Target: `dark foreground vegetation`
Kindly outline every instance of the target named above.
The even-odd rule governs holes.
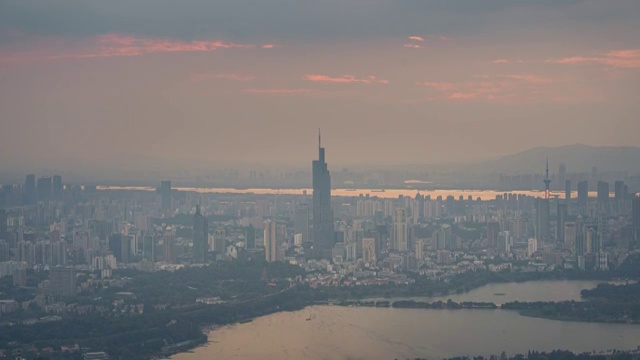
[[[347,305],[406,308],[443,309],[496,309],[497,305],[490,303],[439,301],[431,303],[406,300],[387,301],[383,300],[372,301],[365,298],[442,295],[462,292],[491,283],[553,279],[607,279],[630,275],[639,268],[636,257],[634,263],[623,273],[589,273],[559,270],[553,272],[535,273],[505,272],[501,273],[481,272],[463,274],[446,283],[415,277],[415,283],[410,285],[346,286],[312,288],[303,282],[304,272],[300,267],[281,263],[268,264],[260,261],[246,261],[214,264],[208,267],[183,269],[173,272],[144,273],[130,270],[119,271],[113,275],[127,280],[119,288],[99,287],[91,288],[73,300],[80,304],[95,302],[107,305],[114,302],[120,292],[131,292],[137,297],[134,301],[144,305],[144,312],[135,314],[116,312],[81,314],[69,313],[61,314],[57,321],[29,323],[27,319],[40,318],[49,315],[30,308],[0,319],[0,347],[7,356],[22,355],[29,359],[40,357],[51,359],[81,359],[84,351],[107,351],[113,359],[137,359],[164,356],[192,348],[207,341],[206,330],[214,327],[249,321],[253,318],[281,311],[295,311],[314,304],[333,303]],[[586,301],[518,303],[503,304],[502,309],[515,310],[525,315],[564,320],[640,323],[640,286],[632,284],[625,286],[602,285],[595,289],[583,292]],[[202,298],[220,299],[214,304],[205,304],[197,301]],[[585,354],[573,354],[571,358],[584,358]],[[534,354],[523,359],[542,359]],[[58,350],[64,347],[73,349],[65,352]]]
[[[573,301],[551,302],[515,302],[507,303],[502,305],[502,309],[517,310],[522,315],[527,316],[569,321],[597,322],[614,323],[640,323],[640,300],[626,302],[603,300],[592,300],[590,301]]]
[[[207,341],[203,328],[214,325],[219,326],[240,322],[279,311],[299,310],[313,302],[309,292],[283,279],[297,276],[301,268],[282,264],[246,263],[240,264],[187,269],[175,272],[135,273],[127,271],[119,275],[136,276],[135,280],[123,288],[111,291],[130,291],[135,293],[138,301],[144,304],[144,313],[133,315],[121,314],[63,315],[60,320],[34,324],[22,320],[27,317],[39,314],[24,313],[10,321],[5,318],[0,329],[0,348],[30,358],[43,357],[49,359],[82,359],[81,353],[88,351],[107,351],[113,359],[138,359],[184,351]],[[221,303],[215,305],[197,304],[196,299],[203,296],[221,297]],[[72,348],[77,343],[81,349],[65,352],[53,351],[62,347]],[[101,288],[99,295],[110,298],[109,290]],[[278,278],[264,280],[264,270],[268,274]],[[35,349],[51,349],[49,353],[36,352]]]

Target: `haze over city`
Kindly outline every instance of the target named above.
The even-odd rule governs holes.
[[[0,135],[0,165],[11,168],[26,164],[56,169],[100,169],[99,163],[115,169],[159,165],[177,169],[248,164],[304,166],[314,154],[316,128],[322,127],[333,166],[423,164],[487,160],[537,147],[576,144],[638,146],[638,86],[640,78],[639,2],[631,0],[603,1],[420,1],[416,0],[386,1],[151,1],[86,3],[81,1],[22,1],[0,3],[0,106],[3,120]]]
[[[262,359],[640,360],[640,2],[636,0],[216,0],[0,1],[0,357],[17,360]]]

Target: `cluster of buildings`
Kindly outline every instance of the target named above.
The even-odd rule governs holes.
[[[0,276],[13,276],[15,287],[33,286],[56,302],[83,289],[76,280],[79,274],[88,273],[99,279],[109,279],[116,268],[134,268],[142,271],[175,270],[190,266],[203,266],[211,262],[253,259],[269,262],[287,262],[304,267],[310,274],[306,281],[315,285],[363,285],[389,282],[408,283],[406,273],[411,272],[434,278],[444,278],[468,271],[498,271],[515,268],[520,271],[541,271],[560,266],[586,270],[605,270],[619,265],[640,243],[640,199],[631,192],[623,180],[614,181],[612,193],[608,183],[591,174],[589,179],[569,177],[563,164],[552,178],[548,168],[541,182],[545,187],[544,197],[538,197],[524,192],[500,193],[490,200],[475,199],[461,191],[453,191],[447,196],[431,197],[427,192],[388,199],[382,189],[378,195],[331,196],[331,177],[323,148],[320,142],[318,158],[312,162],[312,195],[208,194],[174,190],[171,181],[162,181],[156,191],[99,190],[94,186],[64,185],[61,176],[27,177],[22,185],[3,185],[0,197]],[[36,285],[25,275],[31,270],[49,270],[49,279]],[[564,197],[551,190],[552,179],[563,180]]]

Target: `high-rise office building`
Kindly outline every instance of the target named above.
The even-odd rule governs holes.
[[[152,262],[156,261],[155,253],[156,247],[155,235],[151,235],[145,234],[142,239],[143,239],[143,258]]]
[[[587,205],[589,196],[588,193],[588,181],[584,180],[586,181],[581,181],[577,183],[577,202],[579,206],[583,207]]]
[[[226,238],[225,229],[223,228],[218,228],[214,231],[213,238],[213,246],[212,250],[220,254],[225,254],[226,252]]]
[[[334,236],[333,213],[331,206],[331,179],[325,159],[325,150],[321,145],[321,138],[319,133],[319,159],[312,162],[313,208],[313,256],[317,258],[330,259],[332,255],[331,250],[334,243]]]
[[[163,210],[171,210],[172,206],[171,202],[172,198],[171,194],[172,190],[172,185],[170,180],[165,180],[161,181],[160,191],[161,201],[161,206]]]
[[[585,245],[585,253],[593,254],[597,253],[599,248],[598,239],[597,233],[595,228],[593,227],[588,227],[585,232],[585,239],[584,237]]]
[[[571,180],[567,180],[569,179],[565,180],[565,202],[567,202],[567,203],[571,200],[572,190],[572,185]]]
[[[500,233],[500,226],[499,222],[494,221],[492,222],[487,223],[487,233],[488,247],[491,248],[497,248],[498,236],[499,231]]]
[[[264,236],[265,258],[266,262],[273,262],[277,261],[278,248],[277,235],[277,222],[270,220],[264,223]]]
[[[408,251],[408,223],[407,212],[406,208],[402,207],[398,207],[395,212],[394,221],[394,249],[400,251]]]
[[[564,247],[565,249],[574,250],[575,248],[576,241],[577,237],[577,227],[575,222],[566,222],[564,225]]]
[[[559,242],[564,242],[564,236],[565,224],[567,220],[568,214],[568,208],[566,204],[558,203],[557,205],[556,236],[556,240]]]
[[[123,235],[119,233],[115,233],[110,235],[108,241],[108,248],[112,253],[116,259],[120,263],[127,263],[130,261],[131,247],[131,237]]]
[[[451,233],[452,235],[451,226],[448,224],[444,224],[432,231],[432,241],[435,246],[437,250],[450,250],[452,247],[451,242],[452,244],[452,239]]]
[[[498,235],[498,250],[502,253],[507,253],[507,254],[511,252],[511,238],[509,232],[510,231],[501,231]]]
[[[245,232],[245,246],[247,250],[251,249],[255,249],[255,236],[256,238],[255,229],[254,227],[251,223],[247,228]]]
[[[628,188],[624,181],[618,180],[614,182],[614,198],[617,203],[624,201],[627,198]]]
[[[174,263],[176,256],[175,257],[174,247],[175,237],[173,233],[169,231],[166,231],[163,236],[164,260],[165,261],[169,263]]]
[[[64,189],[62,182],[62,179],[60,175],[54,175],[52,179],[52,193],[51,195],[53,200],[58,201],[63,201]]]
[[[605,181],[598,181],[597,186],[597,199],[598,207],[602,210],[606,211],[608,207],[609,201],[609,183]]]
[[[543,199],[539,198],[536,202],[536,222],[535,233],[536,237],[540,243],[549,240],[550,224],[550,204],[548,199]]]
[[[24,201],[23,201],[25,205],[34,205],[37,201],[36,182],[34,174],[30,174],[25,177],[24,192]]]
[[[208,237],[209,233],[208,228],[208,220],[201,213],[199,204],[196,208],[196,212],[193,219],[193,255],[193,262],[199,264],[203,264],[207,262],[208,258]]]
[[[558,177],[558,189],[565,184],[566,178],[566,165],[563,163],[562,162],[559,166]]]
[[[309,243],[311,239],[310,238],[310,212],[309,205],[305,202],[297,205],[295,209],[294,220],[294,233],[301,235],[303,243]]]
[[[576,231],[575,254],[577,256],[583,256],[586,246],[584,241],[585,235],[585,228],[584,219],[582,215],[578,215],[575,222],[576,226]]]
[[[38,179],[37,183],[37,187],[38,201],[46,201],[50,200],[52,193],[52,178],[50,177],[42,177]]]
[[[419,222],[425,217],[425,197],[419,193],[415,196],[415,200],[417,208],[417,214],[413,214],[414,218],[416,218],[418,223]]]

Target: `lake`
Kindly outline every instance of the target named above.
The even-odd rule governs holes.
[[[274,314],[256,319],[249,323],[227,326],[209,333],[209,343],[188,353],[178,354],[171,358],[177,360],[234,359],[400,359],[420,357],[436,359],[461,355],[483,355],[498,354],[503,351],[509,354],[525,353],[529,350],[569,349],[577,352],[613,349],[636,349],[640,343],[640,325],[568,322],[524,317],[514,311],[500,310],[434,310],[327,306],[313,306],[300,311]],[[496,302],[538,300],[577,300],[581,289],[596,286],[596,281],[543,281],[522,283],[494,284],[461,295],[446,297],[456,301],[492,301]],[[494,293],[505,293],[501,297]]]

